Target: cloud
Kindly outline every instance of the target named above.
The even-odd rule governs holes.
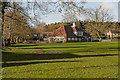
[[[104,2],[100,5],[104,8],[107,9],[114,9],[115,5],[111,2]]]

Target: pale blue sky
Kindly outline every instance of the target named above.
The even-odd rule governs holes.
[[[83,5],[85,6],[83,7],[88,8],[95,8],[93,9],[100,7],[98,6],[102,5],[106,8],[109,8],[110,12],[114,17],[114,21],[118,21],[118,3],[116,2],[105,3],[101,2],[89,2]],[[62,21],[62,17],[60,13],[56,12],[57,13],[53,13],[46,15],[48,16],[42,16],[42,17],[41,21],[46,23],[47,24],[58,22],[61,22]],[[107,4],[109,5],[106,5]]]
[[[108,3],[104,2],[86,2],[88,3],[84,4],[84,7],[87,8],[92,8],[96,9],[97,8],[101,5],[105,8],[110,10],[110,15],[111,13],[114,17],[114,21],[118,21],[118,2],[106,2]],[[51,13],[50,13],[46,15],[46,16],[41,14],[41,12],[42,11],[36,10],[37,11],[36,14],[37,15],[38,15],[39,22],[46,22],[44,23],[49,24],[57,22],[61,22],[62,20],[62,13],[57,12],[59,11]],[[53,6],[49,6],[49,8],[56,8]],[[84,20],[82,16],[80,17],[79,18],[79,19]],[[23,5],[23,6],[27,6],[25,2]],[[30,13],[30,16],[33,16],[33,13]],[[30,22],[31,25],[33,22]],[[33,11],[28,11],[31,12]]]

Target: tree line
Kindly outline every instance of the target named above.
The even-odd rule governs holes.
[[[74,21],[76,23],[76,27],[78,27],[78,28],[83,30],[88,33],[92,36],[99,37],[97,38],[102,39],[102,37],[105,37],[108,31],[109,33],[109,30],[116,30],[120,29],[120,23],[118,22],[105,22],[101,23],[101,22],[96,23],[95,21],[85,21],[78,20]],[[69,26],[73,24],[73,21],[69,22],[62,22],[50,24],[44,27],[45,32],[51,32],[62,26]],[[92,28],[96,26],[96,24],[101,24],[101,26],[100,27],[96,27],[96,29]],[[107,25],[107,27],[102,27],[106,25]],[[95,30],[97,29],[100,31]]]

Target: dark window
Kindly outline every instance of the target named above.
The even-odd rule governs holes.
[[[63,40],[63,38],[60,39]]]

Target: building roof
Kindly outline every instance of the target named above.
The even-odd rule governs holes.
[[[50,34],[47,36],[61,36],[74,37],[83,37],[81,36],[77,36],[73,33],[79,31],[80,31],[84,32],[84,35],[87,36],[91,36],[89,34],[85,33],[84,31],[76,27],[70,26],[62,26],[60,27],[54,31]]]
[[[76,32],[77,31],[76,27],[66,26],[65,25],[65,30],[68,37],[78,37],[72,32]]]
[[[60,27],[54,31],[50,34],[47,36],[66,36],[66,34],[64,26]]]

